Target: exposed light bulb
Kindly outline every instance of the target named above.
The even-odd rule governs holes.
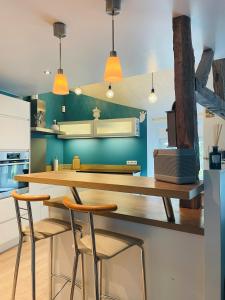
[[[111,87],[111,85],[109,85],[109,87],[106,93],[107,98],[111,98],[110,99],[114,97],[114,93]]]
[[[150,103],[152,103],[152,104],[157,102],[158,98],[157,100],[157,96],[155,92],[154,87],[151,91],[151,93],[150,93],[148,98]]]
[[[77,95],[81,95],[82,93],[82,89],[80,87],[76,87],[74,90],[75,94]]]

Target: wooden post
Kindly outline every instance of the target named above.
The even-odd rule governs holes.
[[[196,171],[196,176],[198,176],[200,167],[199,158],[199,142],[198,138],[197,115],[197,111],[195,93],[195,71],[194,67],[195,61],[192,44],[191,29],[191,22],[189,16],[180,16],[173,19],[173,40],[175,72],[175,84],[176,106],[176,120],[177,142],[177,148],[193,148],[196,153],[197,162]],[[180,202],[181,207],[187,207],[185,201],[182,206],[182,199]]]
[[[222,99],[225,100],[225,59],[223,58],[224,59],[220,59],[213,61],[213,72],[214,86],[214,90],[217,95]]]

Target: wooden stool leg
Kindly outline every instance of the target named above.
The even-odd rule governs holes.
[[[24,238],[20,237],[17,251],[16,264],[15,266],[14,277],[13,283],[12,298],[10,299],[15,300],[16,289],[18,277],[19,268],[20,264],[21,253],[22,251],[23,239]]]

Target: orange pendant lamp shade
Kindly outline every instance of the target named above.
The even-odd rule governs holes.
[[[116,55],[117,56],[112,56],[110,55],[107,60],[105,70],[104,76],[104,80],[107,82],[112,83],[122,80],[122,69],[120,61],[120,58]]]
[[[63,73],[62,69],[59,69],[57,74],[55,76],[53,87],[53,93],[57,95],[65,95],[69,94],[69,87],[66,75],[64,74]]]

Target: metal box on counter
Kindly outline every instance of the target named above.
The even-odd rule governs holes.
[[[197,171],[196,173],[197,168],[197,164],[195,151],[192,149],[156,149],[154,152],[154,172],[156,180],[179,184],[185,184],[194,183],[198,180]]]

